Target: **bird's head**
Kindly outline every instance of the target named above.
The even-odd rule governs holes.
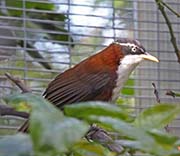
[[[144,60],[154,61],[155,62],[159,62],[159,60],[155,57],[149,54],[141,44],[138,40],[129,39],[125,38],[121,38],[117,40],[116,39],[115,44],[119,44],[121,48],[121,53],[122,51],[123,55],[121,62],[122,61],[126,64],[137,64]]]
[[[116,49],[115,51],[116,55],[119,55],[118,60],[118,68],[116,68],[116,72],[117,76],[115,87],[113,90],[112,96],[111,100],[114,101],[118,98],[119,94],[119,92],[122,88],[127,80],[130,74],[135,68],[138,64],[144,60],[151,60],[149,61],[159,62],[159,60],[155,57],[149,54],[141,44],[138,40],[129,39],[125,38],[124,38],[119,39],[114,42],[115,44]]]

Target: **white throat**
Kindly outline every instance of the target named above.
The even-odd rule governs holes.
[[[115,102],[119,96],[120,95],[120,91],[123,87],[125,83],[128,79],[128,78],[131,73],[135,68],[143,59],[138,55],[128,55],[126,56],[122,59],[117,71],[118,76],[116,82],[116,86],[113,90],[112,95],[112,102]]]

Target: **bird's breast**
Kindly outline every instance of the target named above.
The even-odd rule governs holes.
[[[129,64],[125,62],[121,61],[121,63],[118,68],[116,72],[117,73],[117,77],[115,87],[112,92],[112,99],[111,97],[112,102],[115,102],[119,96],[120,95],[120,91],[123,87],[126,81],[128,80],[129,76],[131,73],[135,68],[138,64]]]

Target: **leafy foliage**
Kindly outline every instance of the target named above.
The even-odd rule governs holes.
[[[32,144],[31,140],[29,136],[24,134],[17,134],[10,136],[6,136],[0,139],[0,155],[3,156],[19,156],[21,155],[32,156],[33,153]]]
[[[30,119],[30,137],[31,137],[35,153],[49,153],[50,155],[62,153],[67,152],[70,147],[84,136],[85,133],[88,129],[88,125],[85,123],[81,121],[74,118],[66,117],[56,108],[41,97],[33,95],[34,94],[26,93],[28,94],[23,94],[12,96],[5,100],[10,103],[15,105],[24,101],[31,106],[32,110],[31,116]]]
[[[170,104],[172,105],[166,104],[160,105],[158,104],[153,107],[143,111],[140,115],[136,117],[134,124],[138,127],[139,127],[143,129],[149,129],[158,128],[162,128],[164,127],[178,115],[180,111],[180,107],[176,105]],[[162,117],[163,115],[163,119]]]
[[[85,103],[81,103],[76,105],[72,105],[67,107],[65,107],[64,111],[66,115],[71,116],[82,119],[86,119],[88,120],[92,115],[97,116],[107,116],[115,118],[122,119],[126,121],[132,121],[133,119],[134,118],[125,111],[127,110],[122,109],[119,107],[115,105],[102,102],[87,102]],[[82,113],[79,113],[80,112]]]
[[[89,124],[95,123],[101,126],[108,131],[112,131],[117,134],[117,137],[113,139],[124,148],[124,153],[119,153],[120,156],[128,152],[133,153],[140,152],[156,156],[178,156],[180,153],[177,148],[180,144],[180,141],[177,137],[167,133],[161,129],[174,119],[180,112],[180,108],[178,105],[162,104],[156,105],[145,110],[136,117],[132,117],[125,109],[111,104],[100,102],[86,102],[73,105],[67,105],[64,109],[64,114],[41,97],[28,93],[26,94],[13,95],[5,99],[7,103],[12,104],[17,107],[20,103],[24,102],[31,106],[30,127],[30,134],[17,134],[10,136],[5,136],[0,139],[0,148],[1,154],[19,156],[24,154],[29,155],[33,154],[38,155],[69,155],[82,156],[86,155],[97,156],[103,155],[112,156],[115,154],[98,143],[92,142],[88,142],[84,137],[89,128]],[[11,148],[17,141],[18,143],[15,147]],[[9,147],[12,149],[8,151]]]

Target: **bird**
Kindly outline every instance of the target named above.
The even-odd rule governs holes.
[[[138,64],[144,60],[148,60],[156,62],[159,62],[158,59],[148,53],[138,40],[128,39],[122,38],[117,40],[104,49],[98,53],[84,60],[78,64],[71,68],[60,74],[51,82],[49,84],[43,95],[45,99],[46,99],[58,107],[62,108],[64,105],[69,104],[75,103],[83,101],[110,101],[115,102],[119,95],[120,90],[121,90],[128,78],[131,73],[135,68]]]
[[[60,74],[55,77],[49,84],[43,94],[43,97],[56,106],[61,109],[68,104],[72,104],[80,102],[91,101],[96,101],[115,102],[119,96],[120,92],[132,71],[136,68],[136,66],[144,60],[147,60],[155,62],[160,62],[157,58],[149,54],[138,40],[134,39],[124,38],[119,38],[113,42],[108,46],[88,58],[85,59],[76,65]],[[27,130],[27,126],[26,128],[20,128],[20,130]]]

